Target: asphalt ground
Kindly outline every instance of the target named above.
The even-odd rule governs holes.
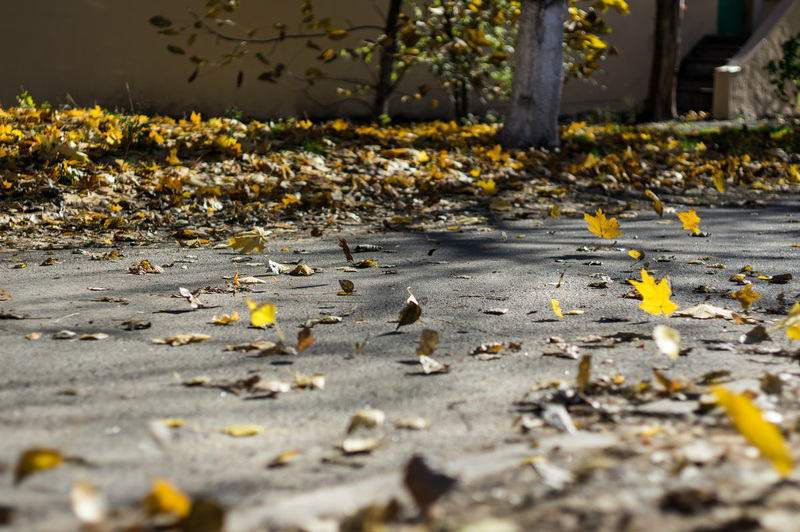
[[[755,325],[728,320],[654,316],[641,311],[638,300],[627,297],[644,264],[655,278],[668,276],[679,311],[704,302],[748,315],[768,328],[800,298],[796,279],[780,285],[765,277],[799,273],[800,205],[795,195],[767,204],[730,208],[696,207],[704,237],[691,237],[673,213],[689,208],[671,204],[663,219],[646,208],[620,216],[622,237],[603,241],[588,231],[581,211],[552,218],[470,220],[450,229],[432,224],[424,231],[356,227],[333,229],[318,237],[284,234],[271,240],[263,254],[240,255],[227,247],[188,248],[173,244],[116,247],[118,258],[103,256],[113,249],[0,250],[2,356],[0,360],[0,499],[8,530],[71,530],[81,528],[70,507],[70,490],[78,477],[90,480],[129,521],[156,477],[166,478],[195,499],[209,497],[226,509],[228,530],[263,530],[271,527],[328,526],[362,506],[398,495],[407,514],[415,513],[399,478],[410,457],[418,452],[474,482],[515,469],[527,454],[552,448],[592,449],[618,443],[622,437],[611,428],[594,429],[587,423],[573,436],[546,424],[521,431],[519,403],[531,389],[554,379],[574,383],[581,355],[591,354],[592,381],[635,383],[653,379],[653,368],[685,382],[721,370],[729,382],[778,373],[788,385],[799,380],[791,340],[780,330],[758,344],[742,344],[739,339]],[[37,473],[14,485],[15,465],[21,453],[33,447],[55,448],[74,460],[61,467]],[[357,410],[382,409],[387,421],[376,429],[357,429],[350,435],[381,440],[372,452],[347,453],[339,448]],[[315,342],[298,354],[225,350],[229,346],[267,340],[294,346],[302,324],[309,325]],[[728,279],[747,265],[766,278],[748,277],[762,297],[745,313],[730,293],[742,288]],[[684,355],[673,362],[659,352],[650,336],[658,323],[680,331]],[[448,367],[448,372],[425,374],[417,354],[423,328],[438,332],[439,342],[431,356]],[[247,300],[275,304],[278,329],[251,327]],[[190,331],[211,336],[205,341],[179,346],[156,344],[152,340]],[[378,266],[353,269],[338,244],[345,237],[351,250],[368,245],[382,249],[352,254],[356,262],[372,258]],[[293,269],[299,262],[319,270],[312,276],[276,275],[267,268],[269,259]],[[420,321],[397,327],[410,292],[420,304]],[[264,431],[250,437],[232,437],[221,428],[257,423]],[[273,394],[252,385],[254,379],[286,381],[292,389]],[[295,376],[324,375],[324,389],[297,389]],[[467,516],[476,499],[455,497],[448,517]],[[163,268],[163,274],[134,275],[128,268],[144,260]],[[480,345],[503,343],[499,356],[474,356]],[[229,325],[214,325],[211,317],[237,312],[241,319]],[[423,431],[404,428],[402,421],[419,417],[430,423]],[[202,305],[195,310],[179,293],[181,286],[195,293]],[[282,467],[269,466],[287,450],[297,453]],[[769,462],[750,458],[747,467],[770,472]],[[340,279],[354,282],[354,295],[340,295]],[[642,262],[627,255],[632,248],[646,253]],[[558,300],[565,317],[555,315],[550,299]],[[513,492],[516,475],[500,482]],[[680,398],[658,398],[678,409]],[[242,284],[244,277],[257,277],[262,284]],[[125,329],[132,319],[147,328]],[[79,339],[101,332],[103,339]]]

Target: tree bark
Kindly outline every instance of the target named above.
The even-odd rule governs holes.
[[[677,118],[676,96],[677,82],[677,74],[680,67],[681,51],[681,31],[683,19],[683,0],[657,0],[656,5],[654,47],[648,93],[644,108],[640,116],[642,120],[658,121]]]
[[[516,51],[516,65],[508,111],[501,134],[501,144],[507,148],[519,148],[531,146],[554,147],[560,144],[557,127],[563,80],[563,26],[568,0],[522,0]]]
[[[399,18],[403,0],[391,0],[386,16],[384,32],[385,36],[381,45],[377,83],[375,87],[375,97],[373,101],[372,111],[373,119],[388,113],[389,98],[394,88],[393,74],[395,73],[395,65],[398,49],[397,32],[399,28]]]

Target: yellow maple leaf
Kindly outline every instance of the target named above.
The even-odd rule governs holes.
[[[719,193],[725,193],[725,178],[722,170],[719,169],[714,172],[713,177],[713,181]]]
[[[680,219],[683,224],[683,229],[688,229],[698,233],[699,229],[697,227],[700,221],[700,217],[698,217],[694,209],[691,207],[689,211],[677,213],[678,218]]]
[[[19,457],[15,468],[14,479],[14,485],[18,484],[27,477],[35,473],[63,465],[63,457],[61,453],[58,449],[34,447],[26,450]]]
[[[735,394],[721,387],[717,387],[713,391],[717,399],[718,404],[722,406],[738,430],[751,444],[759,449],[763,455],[769,459],[782,476],[786,476],[793,468],[793,462],[780,431],[775,425],[764,420],[758,408],[753,404],[748,396],[744,394]]]
[[[660,283],[656,283],[655,279],[649,275],[645,269],[641,269],[642,281],[635,281],[631,280],[630,282],[638,291],[642,295],[643,301],[640,307],[645,311],[652,314],[658,315],[662,312],[667,316],[674,312],[679,306],[669,300],[671,293],[669,282],[667,278],[662,279]]]
[[[551,299],[551,304],[554,312],[558,317],[563,319],[564,317],[562,312],[560,309],[560,305],[559,301],[555,299]]]
[[[158,477],[153,482],[151,491],[146,497],[143,504],[150,515],[161,514],[173,514],[181,517],[185,517],[189,514],[191,507],[191,501],[187,495],[167,481]]]
[[[250,310],[251,324],[255,327],[259,328],[271,324],[275,321],[276,307],[269,303],[259,306],[259,304],[250,300],[245,300]]]
[[[239,250],[239,254],[248,254],[255,250],[263,253],[265,245],[268,241],[268,236],[272,231],[266,231],[260,227],[254,226],[251,230],[238,233],[233,236],[228,246]]]
[[[747,284],[745,287],[739,290],[730,296],[740,302],[744,311],[749,310],[750,305],[755,301],[763,297],[755,291],[752,284]]]
[[[589,223],[588,229],[599,237],[609,239],[615,238],[624,234],[619,231],[619,224],[616,218],[612,218],[607,220],[605,215],[601,209],[597,209],[595,217],[587,213],[584,213],[585,220]]]
[[[478,180],[476,184],[480,187],[482,193],[488,195],[495,194],[497,191],[495,182],[493,178],[491,178],[487,181],[483,180]]]

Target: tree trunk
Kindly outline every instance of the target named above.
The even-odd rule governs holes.
[[[388,106],[390,97],[394,87],[393,76],[395,72],[395,65],[398,48],[397,32],[399,28],[399,18],[403,0],[390,0],[389,8],[387,12],[384,31],[385,37],[381,44],[378,73],[378,79],[375,89],[375,96],[372,108],[373,119],[382,115],[387,114],[389,110]]]
[[[516,51],[516,63],[510,103],[501,136],[502,146],[509,148],[518,148],[530,146],[554,147],[560,144],[557,127],[563,80],[563,28],[568,0],[522,0]]]
[[[677,117],[676,99],[677,75],[680,65],[681,51],[681,30],[683,18],[683,0],[657,0],[656,5],[654,47],[648,93],[644,109],[640,115],[640,119],[655,121],[673,119]]]

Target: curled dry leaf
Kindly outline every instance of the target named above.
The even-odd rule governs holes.
[[[272,468],[284,467],[288,465],[302,452],[298,449],[291,449],[281,453],[273,458],[267,465],[267,467]]]
[[[419,358],[419,362],[422,366],[423,372],[426,375],[441,373],[448,373],[450,369],[449,364],[444,364],[426,355],[420,355]]]
[[[354,262],[354,260],[350,251],[350,249],[346,239],[340,237],[339,240],[339,244],[338,244],[343,250],[345,257],[348,262]]]
[[[228,325],[235,322],[239,320],[238,312],[235,311],[232,315],[225,314],[223,313],[220,317],[214,314],[211,319],[211,323],[218,325]]]
[[[339,280],[340,288],[341,286],[341,291],[336,295],[343,296],[350,296],[355,295],[354,283],[349,280]]]
[[[315,273],[314,269],[304,264],[298,264],[294,269],[289,272],[289,275],[296,276],[310,276]]]
[[[26,339],[34,341],[39,339],[44,334],[41,332],[32,332],[24,336]]]
[[[29,476],[39,472],[54,468],[59,467],[65,462],[60,450],[54,448],[34,447],[25,450],[20,455],[15,466],[14,479],[14,485],[17,485]]]
[[[421,309],[416,298],[410,291],[410,287],[407,288],[409,295],[405,305],[398,318],[398,324],[396,330],[397,330],[402,326],[410,325],[418,321],[421,315]]]
[[[62,330],[53,334],[52,338],[54,339],[63,340],[72,339],[77,337],[77,333],[73,331],[67,330]]]
[[[78,340],[101,340],[106,339],[110,336],[108,334],[100,332],[101,333],[85,334],[80,336]]]
[[[381,438],[372,438],[350,437],[342,441],[338,446],[345,454],[356,454],[369,453],[376,449],[381,445]]]
[[[158,344],[165,344],[173,346],[181,346],[204,341],[210,339],[212,336],[199,333],[182,333],[165,337],[153,339],[152,342]]]
[[[579,366],[578,373],[576,377],[576,386],[579,393],[583,393],[586,389],[590,382],[591,374],[591,366],[592,356],[588,354],[582,356]]]
[[[312,345],[314,341],[314,338],[312,333],[311,328],[305,327],[298,332],[297,347],[297,353],[301,352]]]
[[[731,311],[724,308],[704,303],[702,303],[685,309],[681,311],[676,311],[674,315],[677,317],[688,317],[696,319],[709,319],[716,318],[733,319],[734,313]]]
[[[652,200],[653,204],[653,208],[656,213],[661,217],[663,217],[663,204],[655,194],[650,189],[646,189],[645,193],[648,198]]]
[[[370,408],[357,411],[352,418],[346,433],[349,434],[360,428],[370,429],[379,427],[383,425],[386,419],[385,413],[379,409]]]
[[[159,266],[151,264],[148,260],[142,260],[141,262],[134,265],[130,265],[128,269],[130,273],[138,275],[153,274],[160,274],[164,273],[164,269]]]
[[[183,287],[179,287],[179,293],[180,297],[185,298],[190,305],[192,309],[196,309],[202,306],[204,306],[202,302],[189,290]]]
[[[242,278],[235,278],[239,284],[251,285],[256,284],[267,284],[267,281],[253,276],[250,276]]]
[[[105,496],[96,486],[86,479],[79,479],[73,485],[70,491],[70,497],[72,510],[75,515],[83,524],[93,526],[99,525],[106,520],[108,512],[108,502]]]
[[[189,497],[184,493],[165,479],[157,478],[153,480],[150,493],[145,498],[143,502],[145,509],[150,515],[169,514],[182,518],[187,516],[190,512],[192,503]]]

